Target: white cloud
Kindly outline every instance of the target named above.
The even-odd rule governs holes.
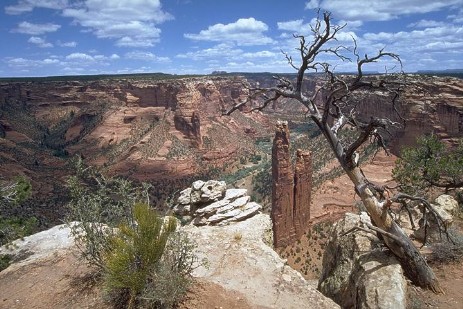
[[[311,0],[306,3],[306,7],[304,8],[309,9],[316,9],[320,8],[320,0]]]
[[[424,19],[417,22],[409,24],[407,27],[412,28],[424,28],[433,27],[444,26],[445,24],[444,22],[440,21],[428,20],[424,20]]]
[[[447,17],[453,21],[453,22],[458,23],[463,23],[463,8],[462,8],[455,14],[450,15]]]
[[[19,15],[23,13],[30,12],[35,8],[44,8],[57,10],[65,8],[69,2],[66,0],[19,0],[17,4],[5,7],[5,13],[11,15]]]
[[[135,60],[140,60],[147,61],[164,63],[166,62],[170,62],[170,59],[167,57],[159,57],[154,54],[150,52],[139,51],[135,51],[133,52],[129,52],[125,54],[125,58]]]
[[[268,30],[268,26],[263,22],[255,19],[251,17],[252,18],[239,18],[235,23],[224,24],[220,23],[210,26],[206,30],[202,30],[197,34],[188,33],[183,35],[188,39],[200,41],[204,41],[225,42],[223,43],[233,42],[239,45],[263,45],[275,42],[269,37],[263,34]]]
[[[202,60],[217,58],[229,58],[236,57],[242,54],[243,50],[235,48],[230,44],[225,43],[221,43],[210,48],[194,51],[188,52],[183,54],[179,54],[175,57],[179,58],[183,58],[190,59],[195,61]]]
[[[56,42],[58,46],[65,47],[75,47],[77,46],[77,42],[73,41],[65,42],[58,41]]]
[[[452,63],[450,67],[460,67],[463,65],[463,60],[461,56],[461,50],[463,50],[463,27],[455,25],[446,25],[444,26],[432,27],[421,29],[416,29],[409,31],[391,32],[369,33],[364,34],[360,41],[360,43],[369,55],[375,53],[379,49],[385,47],[387,51],[391,51],[400,55],[404,63],[405,70],[409,71],[417,69],[427,69],[427,62],[422,62],[421,59],[433,59],[439,62],[441,67],[449,67],[447,65],[451,60],[455,60],[459,61],[459,65]]]
[[[108,0],[104,1],[98,0],[88,0],[79,4],[81,6],[67,8],[63,10],[63,16],[73,18],[75,23],[87,28],[95,35],[99,38],[117,39],[117,46],[136,47],[147,47],[152,46],[159,41],[161,30],[155,26],[173,18],[173,16],[163,11],[159,0]]]
[[[94,61],[94,57],[90,55],[83,53],[72,53],[66,56],[66,60],[79,60]]]
[[[295,20],[283,22],[277,22],[278,29],[280,30],[295,31],[299,31],[303,23],[303,20],[301,19],[297,19],[299,20]]]
[[[61,63],[58,59],[54,59],[48,58],[41,60],[26,59],[21,57],[19,58],[10,58],[6,59],[6,62],[10,68],[24,68],[41,67],[51,65],[56,65]]]
[[[53,44],[50,43],[45,41],[43,38],[32,36],[34,37],[30,37],[28,40],[29,43],[34,44],[41,48],[48,48],[53,47]]]
[[[120,59],[120,55],[114,54],[110,55],[109,57],[104,55],[99,54],[93,55],[94,56],[85,53],[77,52],[76,53],[72,53],[66,56],[65,59],[68,60],[73,61],[94,62],[104,62],[108,60],[115,60]]]
[[[61,62],[57,59],[51,59],[47,58],[43,60],[42,63],[45,64],[57,64]]]
[[[282,54],[264,50],[265,51],[249,52],[243,53],[241,56],[245,58],[273,58],[279,56],[283,57],[282,56]]]
[[[18,24],[18,27],[12,30],[13,32],[24,33],[22,34],[38,35],[43,34],[49,32],[54,32],[58,30],[61,26],[56,24],[51,23],[41,24],[35,24],[24,21]]]
[[[418,13],[427,13],[440,10],[447,7],[457,7],[463,5],[463,0],[409,0],[405,1],[401,0],[390,0],[386,1],[382,0],[352,0],[348,1],[342,0],[311,0],[306,3],[306,9],[313,9],[320,8],[332,12],[336,18],[342,18],[349,21],[353,20],[362,21],[383,21],[395,19],[402,15],[406,15]]]

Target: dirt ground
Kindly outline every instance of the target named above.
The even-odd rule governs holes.
[[[26,266],[18,268],[13,271],[6,271],[0,272],[0,309],[108,309],[113,308],[105,299],[104,293],[93,276],[94,271],[82,262],[72,252],[68,251],[55,256],[49,260],[35,262]],[[244,296],[234,291],[228,291],[216,284],[198,280],[194,285],[184,301],[178,308],[183,309],[201,308],[244,309],[252,308],[247,302]]]
[[[411,309],[432,308],[445,309],[459,309],[463,308],[463,262],[458,263],[447,264],[436,267],[432,267],[445,293],[436,295],[430,291],[425,290],[409,285],[409,295],[408,308]]]

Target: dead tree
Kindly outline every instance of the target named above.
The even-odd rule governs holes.
[[[385,188],[380,188],[367,179],[357,162],[357,154],[363,145],[373,139],[386,149],[384,144],[383,135],[391,125],[397,124],[388,119],[371,116],[370,121],[360,121],[356,113],[358,102],[358,94],[380,92],[388,97],[394,107],[405,85],[402,78],[401,61],[398,55],[381,50],[374,56],[360,56],[357,47],[357,43],[353,39],[354,47],[350,49],[337,43],[336,36],[345,26],[333,25],[329,12],[324,12],[311,27],[312,38],[309,42],[305,36],[295,35],[299,42],[297,50],[300,58],[297,64],[289,54],[284,53],[289,64],[297,71],[296,78],[291,80],[280,76],[275,76],[276,86],[268,88],[250,88],[249,99],[234,106],[224,114],[228,115],[250,103],[260,102],[257,107],[252,107],[247,111],[263,110],[271,103],[281,98],[296,100],[307,109],[307,117],[316,124],[330,146],[340,164],[352,182],[374,224],[374,231],[382,234],[385,244],[397,257],[409,279],[417,285],[431,290],[437,293],[442,291],[436,277],[417,248],[389,214],[389,208],[392,203],[405,199],[406,195],[388,195]],[[343,61],[349,61],[346,52],[350,52],[357,64],[357,73],[352,75],[336,75],[330,63],[320,60],[322,55],[333,56]],[[393,74],[388,72],[373,78],[364,75],[364,66],[385,59],[390,59],[397,63],[400,69],[398,73]],[[306,73],[317,72],[323,76],[321,86],[313,94],[304,90],[304,80]],[[355,140],[345,146],[338,134],[345,125],[355,129],[357,133]]]

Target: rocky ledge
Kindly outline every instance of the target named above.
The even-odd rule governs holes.
[[[173,210],[175,214],[181,217],[182,221],[191,222],[195,225],[199,226],[206,225],[225,225],[234,222],[242,221],[255,215],[261,211],[262,206],[254,202],[252,202],[250,196],[247,195],[247,189],[227,189],[224,181],[211,180],[205,181],[199,180],[192,183],[191,187],[187,188],[181,192],[176,205]]]

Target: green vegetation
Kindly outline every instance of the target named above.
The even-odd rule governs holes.
[[[84,258],[91,264],[103,269],[104,265],[103,253],[111,248],[110,239],[117,234],[113,228],[123,224],[133,224],[132,207],[135,203],[143,200],[148,202],[148,185],[136,186],[129,180],[118,178],[106,177],[93,169],[85,166],[80,158],[75,160],[76,175],[69,177],[68,182],[70,197],[68,221],[79,221],[75,224],[71,224],[71,232],[76,238],[78,246]]]
[[[416,147],[407,147],[402,150],[400,158],[396,161],[396,166],[393,171],[393,177],[399,184],[403,192],[414,195],[426,195],[431,187],[437,187],[446,189],[457,188],[463,186],[463,139],[460,139],[458,146],[451,148],[446,146],[435,134],[418,138]]]
[[[137,298],[144,289],[150,272],[156,271],[166,246],[170,234],[174,232],[176,228],[176,221],[172,218],[168,218],[165,223],[147,204],[137,203],[133,209],[133,215],[136,224],[129,225],[126,223],[119,226],[118,232],[109,239],[111,250],[104,252],[105,280],[106,287],[111,291],[128,290],[128,308],[134,308]]]
[[[16,205],[22,202],[28,198],[31,194],[32,190],[32,186],[29,180],[23,177],[17,177],[13,182],[9,182],[3,183],[0,187],[0,203],[3,204]]]
[[[111,300],[116,304],[125,308],[172,308],[185,294],[192,281],[191,271],[200,264],[194,252],[196,244],[183,233],[176,230],[176,221],[173,217],[162,218],[149,205],[148,184],[143,184],[138,186],[126,179],[107,177],[90,168],[84,166],[81,159],[76,159],[76,175],[69,178],[68,182],[71,198],[69,205],[69,217],[71,232],[75,237],[83,258],[90,264],[96,266],[102,277]]]
[[[0,246],[4,245],[15,239],[21,238],[31,234],[36,230],[38,224],[36,217],[28,217],[24,214],[16,213],[16,208],[30,197],[32,191],[32,187],[30,181],[23,177],[18,177],[13,181],[0,183]]]
[[[6,182],[2,182],[0,185],[0,246],[3,246],[16,239],[24,237],[31,234],[37,230],[38,223],[36,217],[27,217],[27,214],[21,214],[16,211],[20,204],[25,201],[31,196],[32,188],[30,181],[23,177],[17,177],[14,181]],[[8,267],[11,260],[11,257],[7,255],[0,255],[0,271]]]

